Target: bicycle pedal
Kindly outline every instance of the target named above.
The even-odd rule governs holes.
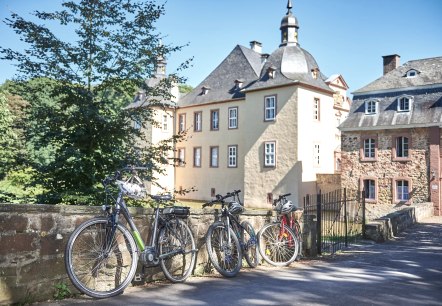
[[[142,282],[144,279],[144,274],[140,273],[136,273],[138,274],[135,274],[134,279],[135,282]]]

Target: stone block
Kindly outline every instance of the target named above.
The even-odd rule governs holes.
[[[11,254],[34,251],[38,246],[38,242],[39,238],[38,234],[34,233],[19,233],[15,235],[5,236],[0,236],[0,256],[5,256]]]
[[[14,214],[8,214],[0,214],[0,233],[14,231],[17,233],[21,233],[25,232],[28,226],[28,219],[26,216]]]

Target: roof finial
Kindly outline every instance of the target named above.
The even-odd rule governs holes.
[[[287,15],[291,13],[292,5],[292,4],[291,0],[288,0],[287,8],[288,9],[287,14]]]

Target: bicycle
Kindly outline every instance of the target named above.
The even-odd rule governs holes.
[[[273,208],[277,213],[276,221],[264,225],[258,234],[259,247],[259,251],[263,259],[268,263],[275,266],[286,266],[298,259],[298,255],[302,254],[302,236],[300,226],[298,222],[293,216],[292,212],[296,210],[296,208],[291,201],[287,200],[287,197],[291,195],[289,192],[288,194],[280,195],[272,204]]]
[[[114,205],[103,204],[104,216],[94,218],[83,223],[74,230],[69,239],[65,251],[65,264],[68,276],[77,289],[86,295],[96,298],[106,298],[121,294],[134,278],[138,264],[138,259],[143,265],[143,275],[145,266],[160,266],[165,276],[172,282],[184,282],[190,275],[194,267],[197,250],[192,232],[184,220],[188,217],[190,211],[188,207],[171,206],[160,209],[159,205],[168,202],[173,198],[170,194],[164,195],[147,195],[157,203],[154,212],[154,220],[149,244],[145,245],[124,200],[126,196],[137,199],[147,196],[143,183],[137,174],[137,170],[147,170],[143,167],[130,167],[121,170],[103,180],[106,193],[114,200]],[[110,184],[116,184],[119,190],[117,198],[112,197],[109,190]],[[130,171],[130,177],[126,180],[120,180],[124,171]],[[129,229],[122,223],[121,216],[127,223]]]
[[[206,235],[206,246],[210,261],[218,272],[226,277],[234,277],[240,270],[242,266],[242,258],[244,257],[250,267],[254,268],[258,265],[259,257],[257,247],[257,239],[252,225],[247,221],[240,222],[238,215],[242,213],[244,209],[238,195],[240,190],[234,191],[223,196],[217,194],[215,199],[202,205],[202,208],[216,204],[221,204],[221,214],[217,220],[210,226]],[[225,200],[232,197],[234,199],[226,204]]]

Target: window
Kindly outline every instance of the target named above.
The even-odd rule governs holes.
[[[185,149],[183,148],[178,148],[178,166],[183,167],[185,166]]]
[[[397,111],[402,112],[406,112],[410,111],[411,103],[412,102],[412,98],[408,97],[402,97],[398,99]]]
[[[195,112],[194,115],[194,130],[195,132],[199,132],[202,131],[202,112]]]
[[[369,100],[365,102],[365,114],[369,115],[378,113],[377,112],[377,101],[375,100]]]
[[[408,202],[410,199],[410,183],[408,180],[402,179],[397,179],[395,182],[395,198],[396,202],[400,202],[403,201]]]
[[[320,145],[318,144],[314,144],[314,151],[313,155],[314,161],[314,165],[315,167],[319,167],[320,165]]]
[[[166,113],[164,116],[163,114],[162,121],[162,129],[164,132],[168,131],[168,116]]]
[[[219,130],[219,110],[212,110],[211,113],[211,130]]]
[[[413,69],[411,69],[406,73],[406,77],[409,78],[413,78],[417,76],[418,73],[419,72]]]
[[[194,167],[201,167],[201,147],[195,147],[194,150],[194,156],[193,163]]]
[[[228,128],[230,129],[234,129],[238,128],[238,107],[233,107],[228,109]]]
[[[218,156],[219,151],[219,147],[210,147],[210,167],[214,167],[214,168],[218,167],[218,160],[219,154]]]
[[[228,167],[231,168],[237,167],[237,145],[231,145],[233,146],[228,146]]]
[[[184,114],[180,114],[179,117],[179,132],[184,132],[186,128],[186,115]]]
[[[267,96],[269,97],[265,97],[265,121],[274,121],[276,118],[276,96]]]
[[[376,155],[376,143],[375,139],[371,138],[366,138],[368,139],[364,139],[363,144],[363,158],[366,159],[375,159]]]
[[[140,130],[142,125],[141,126],[141,122],[137,121],[134,121],[133,124],[133,128],[137,130]]]
[[[264,145],[264,166],[267,167],[275,167],[276,165],[276,142],[272,141],[273,142],[265,142]]]
[[[376,200],[376,181],[372,179],[366,179],[364,180],[363,181],[363,186],[365,193],[365,199],[372,200]]]
[[[313,109],[313,118],[315,121],[319,121],[320,119],[320,99],[318,98],[314,98]]]
[[[396,137],[395,146],[395,152],[394,156],[397,158],[408,158],[409,156],[409,138],[404,136],[398,136],[400,137]]]

